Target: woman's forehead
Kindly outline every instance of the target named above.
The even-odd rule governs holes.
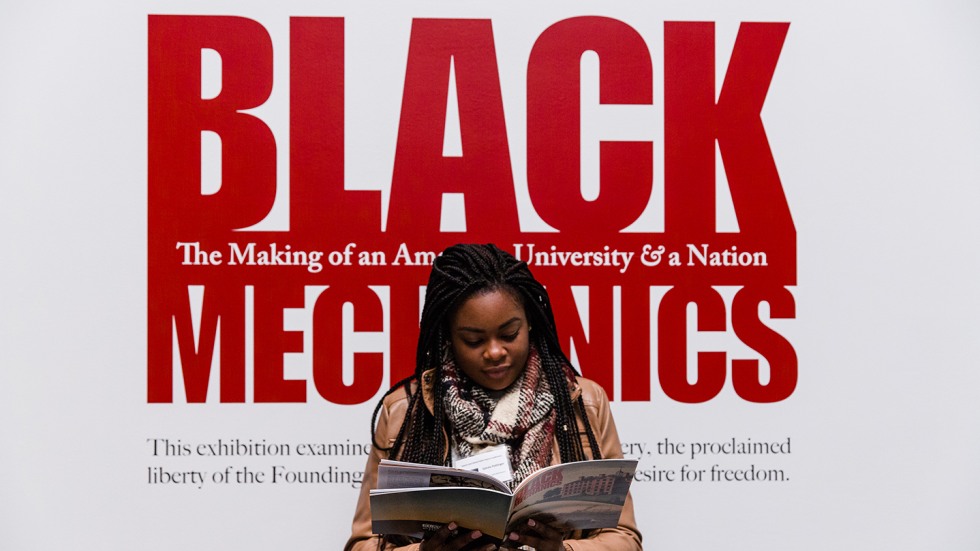
[[[462,302],[453,317],[453,326],[477,327],[483,329],[499,328],[513,322],[516,319],[522,321],[526,319],[523,305],[513,291],[506,289],[495,289],[477,293],[471,296]]]

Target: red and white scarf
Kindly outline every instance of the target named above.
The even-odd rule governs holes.
[[[528,475],[551,463],[555,419],[554,398],[547,380],[542,371],[537,350],[532,346],[529,352],[526,366],[519,378],[499,396],[493,397],[483,388],[457,369],[452,355],[448,354],[442,366],[443,402],[451,427],[451,442],[457,457],[469,457],[488,447],[504,443],[509,446],[513,479],[510,484],[513,488]]]

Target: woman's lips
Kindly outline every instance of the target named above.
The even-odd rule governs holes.
[[[510,369],[510,365],[504,365],[502,366],[497,366],[486,368],[482,370],[483,374],[488,378],[493,379],[500,379],[506,376]]]

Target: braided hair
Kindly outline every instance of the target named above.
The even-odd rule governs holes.
[[[458,244],[448,248],[435,260],[429,279],[421,319],[414,374],[393,385],[376,406],[371,423],[372,434],[385,397],[401,389],[408,395],[408,411],[392,447],[386,449],[373,439],[373,446],[403,461],[439,465],[447,464],[449,455],[444,436],[447,428],[442,399],[435,399],[431,413],[422,400],[421,386],[423,373],[431,369],[436,369],[433,383],[436,396],[442,396],[441,366],[444,348],[449,340],[449,322],[461,304],[478,293],[500,290],[508,291],[523,305],[529,323],[534,329],[529,336],[541,359],[541,369],[555,396],[555,434],[562,464],[586,459],[576,420],[577,409],[594,458],[601,458],[599,446],[585,411],[581,396],[573,402],[569,385],[569,375],[577,374],[560,347],[549,297],[544,287],[532,275],[526,263],[492,245]]]

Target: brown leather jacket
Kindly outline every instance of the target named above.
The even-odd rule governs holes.
[[[579,377],[572,396],[575,400],[581,393],[587,414],[604,458],[622,458],[621,445],[609,407],[608,399],[603,389],[591,380]],[[642,549],[641,536],[636,526],[631,496],[628,496],[617,528],[594,531],[586,539],[567,539],[564,548],[576,551],[633,551]],[[376,486],[378,465],[386,453],[374,448],[368,458],[361,489],[352,525],[352,534],[345,547],[345,551],[374,551],[379,549],[380,537],[372,533],[369,491]],[[375,438],[378,443],[389,446],[393,443],[406,415],[408,401],[405,393],[396,391],[386,398],[380,413]],[[430,372],[423,376],[423,399],[431,412],[434,399]],[[553,464],[560,462],[557,441],[554,446]],[[406,551],[417,550],[419,543],[397,549]],[[588,456],[592,454],[586,440],[582,444]],[[396,549],[390,545],[386,551]]]

